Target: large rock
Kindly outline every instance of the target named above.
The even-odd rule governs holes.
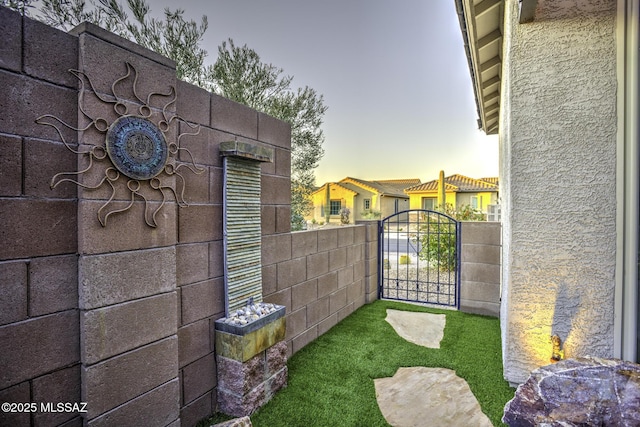
[[[629,362],[596,358],[579,358],[565,360],[558,363],[542,367],[532,372],[527,381],[518,387],[514,398],[505,405],[503,422],[512,427],[537,426],[606,426],[635,427],[640,426],[640,365]]]

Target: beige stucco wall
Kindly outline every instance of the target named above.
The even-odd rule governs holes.
[[[507,0],[505,7],[502,101],[500,132],[500,174],[503,221],[503,286],[501,316],[505,378],[513,383],[524,382],[532,369],[549,363],[551,334],[558,334],[565,342],[566,357],[590,355],[613,357],[614,300],[616,241],[616,4],[614,0],[597,0],[565,2],[539,0],[535,22],[518,25],[518,0]]]

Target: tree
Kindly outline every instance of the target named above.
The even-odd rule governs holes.
[[[297,230],[302,228],[304,217],[312,208],[310,194],[314,190],[315,178],[313,173],[324,153],[322,147],[324,136],[321,127],[324,114],[327,110],[322,95],[318,95],[314,89],[307,87],[293,91],[291,88],[292,76],[283,75],[283,69],[262,62],[258,54],[246,45],[238,48],[230,38],[218,48],[218,58],[212,69],[213,89],[221,95],[285,121],[291,125],[291,136],[292,152],[291,167],[292,195],[291,199],[292,219],[292,229]]]
[[[291,89],[292,76],[283,75],[283,69],[262,62],[258,54],[247,46],[237,47],[230,38],[218,48],[218,58],[213,65],[205,66],[206,51],[199,45],[208,26],[207,17],[203,16],[200,23],[185,20],[181,9],[172,11],[167,7],[164,12],[164,21],[149,17],[150,9],[146,0],[125,0],[132,19],[117,0],[91,0],[91,7],[87,7],[85,0],[42,0],[38,19],[57,28],[68,30],[85,21],[91,22],[149,49],[168,57],[176,62],[178,78],[216,93],[287,122],[291,125],[292,158],[291,163],[292,199],[292,229],[301,229],[304,217],[312,207],[309,197],[315,186],[314,171],[324,153],[322,147],[324,136],[321,127],[326,107],[322,96],[310,87]],[[32,0],[0,0],[4,5],[28,15]]]

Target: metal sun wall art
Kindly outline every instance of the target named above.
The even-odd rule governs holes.
[[[199,175],[206,169],[196,166],[192,153],[180,145],[182,137],[199,134],[201,126],[191,124],[176,114],[169,114],[167,110],[177,99],[175,87],[171,86],[168,93],[150,92],[145,100],[137,94],[138,71],[131,64],[126,62],[127,73],[111,84],[111,95],[100,94],[87,74],[78,70],[68,70],[80,80],[78,107],[81,113],[90,122],[83,127],[73,127],[54,115],[47,114],[37,118],[36,123],[54,127],[67,149],[88,159],[88,166],[77,172],[62,172],[53,176],[50,185],[52,189],[64,182],[70,182],[88,190],[96,190],[104,186],[111,189],[110,198],[99,208],[97,215],[99,221],[104,228],[110,215],[126,211],[132,207],[137,196],[145,202],[144,218],[147,225],[153,228],[157,227],[156,216],[167,201],[167,194],[171,193],[180,207],[188,206],[184,196],[186,182],[180,170],[184,168]],[[66,140],[62,131],[65,128],[78,132],[96,131],[104,135],[103,142],[98,144],[82,141],[88,149],[74,149]],[[84,98],[87,93],[95,97],[104,105],[111,105],[117,118],[110,123],[107,118],[88,113]],[[85,183],[86,177],[98,163],[111,161],[102,175],[98,175],[98,183]],[[134,100],[128,100],[117,93],[117,86],[130,81]],[[181,122],[195,131],[191,133],[181,133],[172,141],[168,142],[172,133],[172,126],[176,126]],[[152,208],[148,197],[149,191],[162,197],[158,207]],[[120,188],[129,194],[127,201],[117,200],[116,193]],[[184,153],[190,161],[186,164],[178,161],[178,153]],[[159,99],[160,104],[154,108],[151,104],[152,99]],[[89,84],[90,91],[86,90],[85,81]],[[137,107],[137,112],[129,111]],[[79,177],[74,179],[69,176]]]

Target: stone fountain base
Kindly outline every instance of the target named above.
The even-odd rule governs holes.
[[[287,384],[287,347],[285,339],[286,332],[285,307],[281,307],[278,311],[257,323],[253,322],[241,327],[230,328],[223,318],[216,322],[215,338],[218,382],[217,393],[218,407],[220,411],[228,415],[239,417],[250,415],[272,398],[275,393]]]

